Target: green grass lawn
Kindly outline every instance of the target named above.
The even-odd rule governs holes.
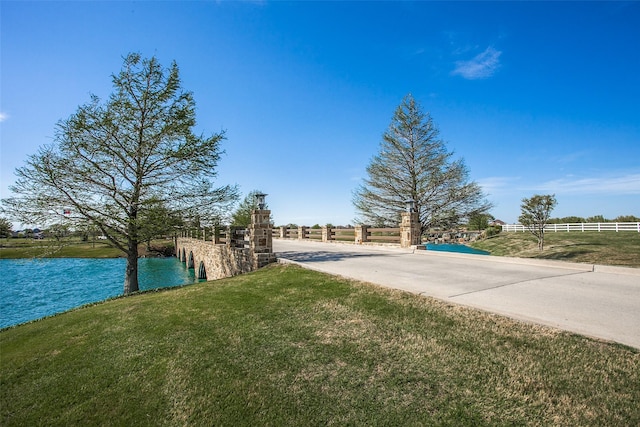
[[[537,239],[529,233],[504,232],[492,238],[473,243],[472,247],[488,251],[493,255],[504,256],[561,260],[582,263],[636,267],[640,267],[640,232],[551,232],[545,233],[545,249],[541,253],[537,248]]]
[[[256,272],[229,279],[125,297],[0,331],[0,424],[4,426],[68,425],[149,425],[310,426],[317,425],[515,425],[617,426],[640,425],[640,351],[436,301],[407,293],[341,279],[293,266],[273,265]]]

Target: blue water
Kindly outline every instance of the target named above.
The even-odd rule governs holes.
[[[33,320],[65,311],[86,304],[117,296],[123,293],[126,260],[122,258],[110,259],[91,259],[66,258],[62,259],[0,259],[0,328]],[[175,258],[140,258],[139,263],[139,286],[141,290],[177,286],[196,282],[193,269],[188,269]]]
[[[426,246],[427,250],[441,251],[461,253],[472,254],[487,255],[491,254],[489,252],[472,248],[465,245],[459,244],[449,244],[443,243],[439,244],[428,243]]]

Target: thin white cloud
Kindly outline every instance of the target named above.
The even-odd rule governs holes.
[[[477,182],[482,188],[484,192],[490,195],[495,195],[503,193],[508,193],[512,191],[514,187],[514,183],[516,183],[521,179],[518,177],[487,177],[476,180]]]
[[[593,155],[590,150],[580,150],[582,151],[577,151],[551,157],[551,160],[555,162],[560,164],[564,164],[573,163],[582,159]]]
[[[488,47],[487,49],[470,60],[455,62],[455,69],[450,73],[453,75],[459,75],[468,80],[484,79],[492,76],[500,66],[499,58],[503,52],[497,50],[492,47]]]
[[[640,195],[640,174],[629,174],[623,176],[611,177],[574,178],[570,177],[548,181],[536,188],[545,192],[559,194],[607,195]]]
[[[7,120],[9,116],[6,113],[0,112],[0,122],[3,122]]]

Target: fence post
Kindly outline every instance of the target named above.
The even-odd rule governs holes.
[[[327,226],[323,226],[322,229],[322,242],[326,242],[325,243],[332,240],[332,237],[331,228]]]
[[[306,232],[308,228],[308,227],[303,226],[299,226],[298,229],[298,239],[301,240],[305,239],[306,237]]]
[[[227,226],[226,229],[225,243],[228,249],[232,247],[232,239],[233,235],[232,234],[232,230],[231,226]]]
[[[283,239],[287,238],[287,231],[288,227],[286,226],[281,226],[280,228],[279,226],[280,234],[280,238]]]
[[[365,225],[356,225],[354,228],[355,239],[355,243],[357,244],[361,244],[367,241],[367,226]]]
[[[270,210],[256,209],[252,211],[251,222],[248,228],[249,236],[249,244],[250,248],[253,253],[272,253],[272,230],[270,220]]]
[[[417,246],[421,244],[421,227],[418,212],[402,212],[401,216],[400,235],[400,247],[407,248],[413,246]]]

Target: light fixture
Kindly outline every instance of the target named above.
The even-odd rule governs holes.
[[[415,209],[416,201],[412,199],[409,199],[405,201],[407,212],[411,212],[409,213],[415,212]]]
[[[259,210],[263,210],[265,207],[266,206],[265,201],[267,194],[261,193],[257,193],[254,195],[257,206]]]

